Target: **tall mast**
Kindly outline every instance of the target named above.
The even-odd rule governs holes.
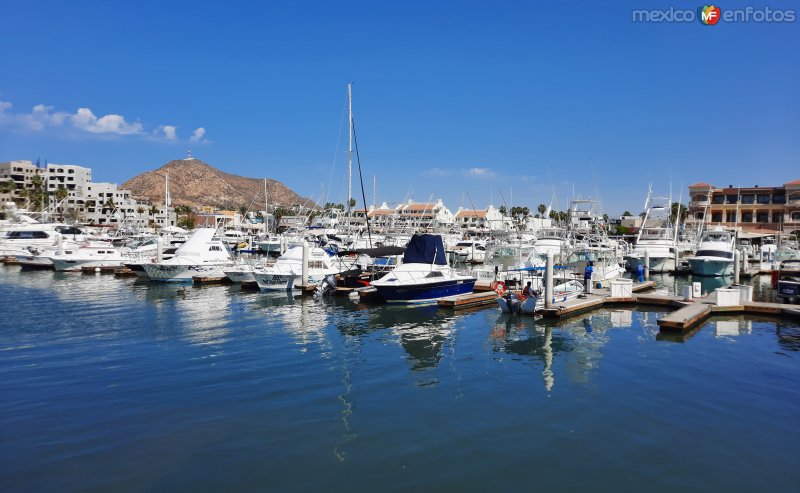
[[[268,179],[264,178],[264,231],[269,233],[269,195],[267,195],[267,180]]]
[[[170,218],[169,209],[171,205],[171,199],[169,189],[169,174],[167,170],[165,181],[165,214],[166,218],[165,222],[165,226],[170,226],[169,219]]]
[[[348,196],[347,207],[348,217],[351,213],[352,187],[352,160],[353,130],[352,99],[351,82],[348,82],[347,86],[348,90],[348,127],[349,131],[348,148]]]

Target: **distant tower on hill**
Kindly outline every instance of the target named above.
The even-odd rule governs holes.
[[[194,160],[191,153],[191,145],[189,145],[188,148],[188,154],[186,160]]]

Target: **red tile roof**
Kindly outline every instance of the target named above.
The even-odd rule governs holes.
[[[713,186],[709,184],[701,182],[694,184],[689,186],[689,188],[713,188]]]
[[[800,185],[800,180],[795,180],[785,183],[785,185],[793,186],[797,186]]]

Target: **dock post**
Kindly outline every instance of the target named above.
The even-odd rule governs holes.
[[[680,253],[678,248],[676,244],[674,251],[674,267],[673,271],[677,272],[679,268],[680,264]]]
[[[649,281],[650,271],[650,259],[649,250],[645,248],[644,257],[644,271],[645,281]]]
[[[553,297],[553,280],[554,262],[554,258],[552,252],[548,252],[546,259],[545,282],[545,308],[551,308]]]
[[[57,237],[57,254],[60,255],[64,255],[63,242],[63,236],[59,233]]]
[[[734,284],[736,285],[740,284],[740,282],[741,252],[739,249],[734,249],[734,273],[733,271],[734,278]]]
[[[157,237],[157,251],[156,260],[159,264],[163,262],[163,241],[161,237]]]
[[[302,271],[301,269],[302,279],[301,286],[305,289],[308,284],[308,274],[309,252],[309,246],[307,241],[304,241],[302,248]]]
[[[747,255],[742,253],[741,258],[741,273],[745,275],[747,275],[748,269],[748,264]]]

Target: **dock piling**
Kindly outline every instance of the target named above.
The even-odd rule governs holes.
[[[309,252],[309,246],[307,241],[304,241],[302,248],[302,269],[301,273],[302,275],[301,286],[305,289],[308,284],[308,274]]]
[[[740,277],[741,261],[740,257],[742,256],[740,249],[735,249],[734,252],[734,284],[739,286],[740,282]]]
[[[645,281],[649,281],[650,271],[650,259],[649,250],[645,248],[644,255],[644,271]]]
[[[553,281],[554,259],[552,252],[548,252],[546,259],[545,282],[545,308],[551,308],[553,297]]]

